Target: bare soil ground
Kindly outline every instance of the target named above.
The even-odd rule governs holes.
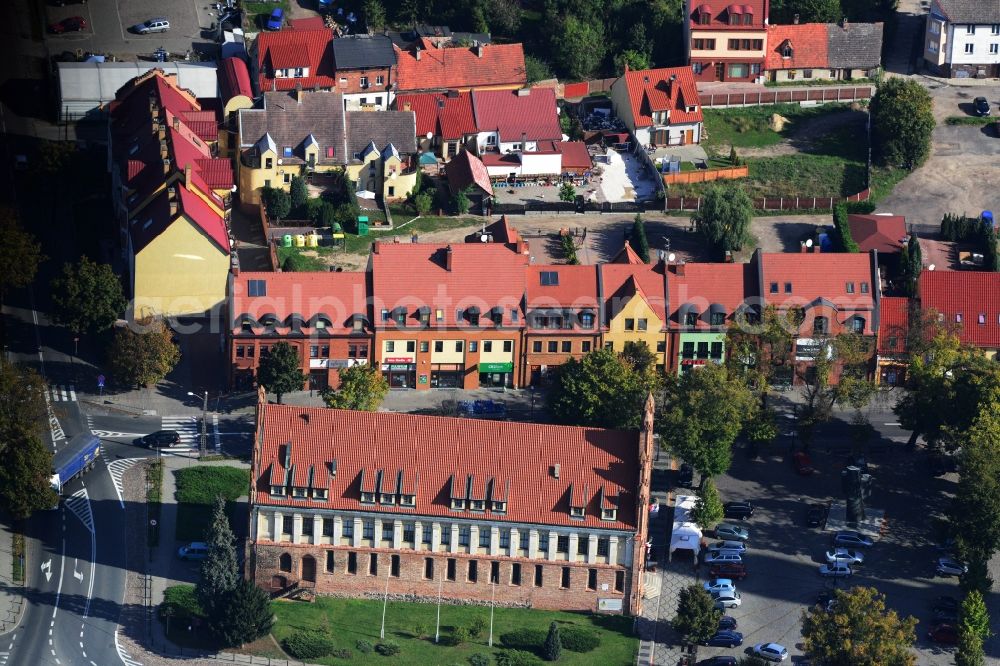
[[[772,146],[739,149],[740,157],[775,157],[803,153],[816,152],[822,139],[835,132],[853,125],[864,135],[864,112],[858,109],[851,109],[802,120],[791,129],[788,136],[779,143]]]

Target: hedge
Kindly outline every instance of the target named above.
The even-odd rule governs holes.
[[[847,206],[842,203],[834,206],[833,219],[841,250],[845,252],[856,253],[860,252],[860,248],[854,240],[852,236],[848,222],[848,213]]]
[[[282,646],[287,653],[297,659],[303,660],[320,658],[332,653],[334,649],[334,642],[319,631],[298,631],[285,638],[282,642]]]

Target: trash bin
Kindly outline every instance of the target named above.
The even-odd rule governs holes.
[[[292,247],[293,243],[292,235],[286,233],[282,238],[282,243],[283,247],[288,248]]]
[[[358,236],[364,236],[368,235],[369,231],[369,225],[366,218],[359,218],[358,225]]]
[[[307,238],[307,246],[311,248],[318,247],[319,241],[319,235],[314,233],[315,234],[310,234]]]
[[[305,247],[306,242],[305,239],[305,235],[301,234],[297,234],[295,237],[295,247]]]

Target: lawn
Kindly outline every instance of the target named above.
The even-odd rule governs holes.
[[[285,21],[287,22],[289,18],[289,0],[284,0],[276,1],[270,0],[268,1],[247,2],[243,3],[243,9],[245,13],[244,24],[252,30],[261,30],[266,24],[267,20],[274,8],[281,7],[284,12]]]
[[[327,250],[332,251],[333,248],[328,247],[322,248],[300,248],[294,247],[288,248],[279,246],[277,249],[278,259],[280,264],[284,270],[298,272],[320,272],[328,270],[328,266],[321,257],[305,254],[305,252],[316,252],[319,254],[327,254],[330,252],[320,252],[320,250]]]
[[[217,496],[222,495],[229,503],[248,493],[249,484],[249,471],[245,469],[225,466],[206,466],[204,467],[191,467],[175,471],[176,485],[175,498],[178,504],[175,538],[179,541],[203,541],[212,517],[211,507]]]
[[[810,107],[803,107],[797,104],[781,104],[750,107],[723,109],[703,109],[704,123],[707,137],[701,144],[708,150],[727,154],[731,145],[738,149],[745,147],[764,147],[776,145],[794,131],[796,124],[806,120],[841,111],[848,107],[842,104],[828,104]],[[771,116],[777,114],[788,120],[780,133],[770,128]]]
[[[161,460],[153,460],[146,469],[148,513],[150,522],[147,528],[147,546],[151,548],[156,547],[159,541],[159,520],[161,511],[163,467]]]
[[[497,653],[503,648],[505,634],[508,645],[513,638],[510,634],[518,630],[528,630],[529,645],[519,645],[518,649],[539,652],[551,621],[559,622],[562,632],[571,626],[595,632],[600,638],[600,645],[591,652],[579,653],[563,649],[560,663],[570,665],[624,666],[635,663],[638,641],[632,634],[633,619],[621,616],[606,616],[567,612],[496,608],[494,618],[494,648],[487,647],[488,625],[481,635],[457,646],[444,644],[455,627],[467,627],[474,618],[489,619],[489,607],[441,605],[441,643],[434,644],[436,605],[431,603],[390,602],[385,616],[387,640],[395,641],[401,649],[397,657],[387,658],[374,653],[366,654],[358,648],[358,641],[378,644],[383,605],[381,601],[319,597],[313,603],[281,601],[272,604],[277,620],[272,633],[279,643],[296,631],[320,630],[332,638],[335,648],[350,650],[351,657],[346,659],[329,656],[307,661],[323,664],[467,664],[469,655]]]
[[[397,238],[402,242],[409,242],[411,235],[415,233],[430,232],[471,226],[481,224],[480,220],[472,218],[448,217],[429,216],[420,218],[407,224],[415,215],[406,214],[404,210],[400,210],[400,216],[394,208],[393,212],[396,228],[389,230],[371,230],[368,236],[359,236],[350,233],[346,233],[346,252],[355,254],[366,253],[371,243],[379,239],[390,239]],[[406,224],[402,228],[398,226],[402,224]]]

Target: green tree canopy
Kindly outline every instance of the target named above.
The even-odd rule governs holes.
[[[27,519],[34,511],[51,508],[58,500],[50,484],[53,466],[51,451],[43,445],[36,433],[17,427],[3,431],[2,436],[6,445],[4,464],[0,466],[0,510],[5,510],[16,519]]]
[[[606,52],[606,44],[603,29],[603,23],[599,21],[587,21],[570,14],[563,21],[561,27],[553,36],[553,53],[562,72],[571,80],[581,80],[586,79],[596,72],[602,61]]]
[[[269,217],[276,220],[279,220],[285,217],[290,213],[292,207],[290,195],[280,188],[264,187],[262,190],[261,200]]]
[[[916,663],[916,658],[911,649],[916,638],[915,633],[916,619],[912,617],[900,618],[894,610],[886,610],[883,595],[873,588],[855,587],[848,590],[835,590],[837,604],[829,611],[817,605],[810,608],[803,616],[804,651],[818,663],[834,666],[909,666]]]
[[[200,578],[196,587],[197,599],[210,618],[218,617],[227,601],[229,594],[234,591],[240,579],[240,575],[235,546],[235,538],[231,529],[226,511],[225,497],[219,496],[214,503],[212,523],[205,536],[208,549],[207,558],[202,562]]]
[[[775,8],[771,11],[771,23],[791,24],[797,16],[800,23],[833,23],[839,21],[843,16],[840,0],[777,0]],[[850,16],[851,20],[858,20],[855,16]]]
[[[234,590],[227,595],[220,616],[213,624],[213,628],[222,641],[229,646],[241,646],[268,634],[274,622],[274,617],[270,607],[270,600],[268,595],[251,581],[241,579]]]
[[[674,629],[689,640],[698,643],[704,642],[715,633],[722,613],[715,609],[712,597],[698,582],[687,587],[682,588],[679,595],[677,614],[672,623]]]
[[[557,422],[570,425],[625,429],[636,429],[640,426],[643,405],[649,392],[656,387],[656,378],[649,373],[644,374],[639,372],[612,350],[599,349],[579,359],[571,359],[555,370],[555,378],[547,397],[547,409]]]
[[[918,81],[910,79],[893,77],[882,80],[870,105],[873,156],[879,164],[891,166],[899,166],[912,170],[922,165],[930,155],[931,135],[935,125],[930,94]]]
[[[615,70],[619,76],[624,73],[626,66],[633,71],[651,69],[651,62],[649,54],[646,52],[633,49],[627,49],[614,56]]]
[[[662,437],[662,445],[690,464],[702,474],[702,484],[706,477],[721,474],[728,470],[732,459],[732,445],[748,420],[753,418],[759,406],[757,399],[741,377],[731,375],[725,366],[711,363],[679,377],[671,376],[666,383],[662,408],[655,421],[657,431]]]
[[[364,0],[363,7],[363,13],[367,30],[371,34],[380,33],[384,28],[386,24],[386,12],[381,0]]]
[[[120,281],[108,264],[97,264],[84,256],[75,264],[66,263],[61,274],[52,281],[52,299],[56,307],[52,314],[55,323],[65,326],[75,334],[96,333],[109,329],[123,313],[127,304]]]
[[[560,186],[559,193],[559,198],[561,201],[573,203],[576,199],[576,190],[571,182],[565,182]]]
[[[289,193],[290,205],[292,210],[299,214],[308,201],[309,197],[308,188],[304,178],[297,175],[291,178]]]
[[[555,78],[552,70],[548,63],[530,54],[525,54],[525,66],[528,84],[550,79]]]
[[[322,393],[322,397],[326,405],[331,408],[367,411],[377,411],[389,390],[389,384],[378,368],[372,365],[355,365],[340,371],[340,386],[335,390],[327,388]]]
[[[692,520],[704,529],[711,529],[724,519],[724,507],[720,496],[714,482],[711,478],[706,478],[697,492],[697,498],[691,514]]]
[[[117,328],[107,354],[109,363],[116,381],[122,384],[144,387],[153,385],[161,381],[179,362],[181,354],[171,331],[161,319],[145,318],[124,327]]]
[[[4,238],[0,246],[0,301],[8,290],[22,288],[33,283],[39,265],[45,258],[41,251],[41,247],[33,235],[24,230],[19,224],[14,210],[7,206],[0,206],[0,237]]]
[[[648,345],[643,342],[635,341],[627,341],[624,345],[621,357],[626,361],[637,371],[642,374],[651,373],[655,372],[655,368],[657,357],[655,353],[650,350]]]
[[[918,296],[918,283],[922,267],[922,251],[915,233],[911,235],[907,243],[902,249],[899,264],[899,276],[903,283],[904,293],[912,298]]]
[[[561,651],[562,647],[560,638],[559,625],[554,621],[550,623],[549,630],[543,645],[543,653],[546,661],[558,661],[561,655]]]
[[[31,368],[7,362],[5,358],[0,358],[0,454],[11,443],[7,433],[28,433],[41,434],[48,415],[46,399],[47,387],[43,378]]]
[[[470,188],[465,188],[454,193],[451,200],[452,207],[458,215],[463,215],[468,214],[471,204],[468,194],[469,196]]]
[[[706,193],[702,201],[702,206],[695,218],[696,227],[719,252],[740,250],[752,241],[750,233],[753,211],[753,203],[746,191],[738,184],[732,183],[711,187]]]
[[[648,241],[645,230],[644,222],[640,214],[636,214],[629,236],[629,242],[631,247],[642,260],[648,264],[650,260],[650,250]]]
[[[949,512],[950,528],[955,536],[958,553],[969,567],[969,574],[963,577],[963,586],[971,594],[975,591],[987,593],[992,582],[988,575],[987,563],[1000,546],[1000,522],[996,518],[1000,513],[1000,411],[1000,400],[984,404],[969,430],[960,437],[962,446],[959,483]],[[970,610],[976,605],[970,601]],[[967,618],[973,620],[971,613]]]
[[[295,348],[286,342],[278,342],[272,346],[269,354],[262,356],[260,360],[257,372],[257,381],[269,392],[275,393],[279,405],[285,393],[302,390],[306,377],[300,370],[301,360]]]
[[[417,214],[422,216],[427,214],[431,209],[433,205],[433,198],[429,192],[420,192],[414,196],[414,207]]]

